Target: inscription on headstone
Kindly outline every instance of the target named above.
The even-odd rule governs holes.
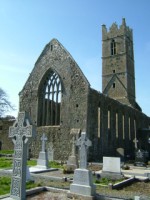
[[[26,195],[25,191],[26,191],[26,175],[27,155],[27,146],[29,139],[36,135],[35,134],[35,129],[31,123],[30,119],[27,113],[25,112],[19,112],[18,117],[18,118],[12,127],[9,128],[9,137],[12,138],[14,145],[14,151],[13,170],[11,186],[10,195],[13,198],[20,200],[24,200]]]

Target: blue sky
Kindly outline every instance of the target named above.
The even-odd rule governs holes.
[[[136,82],[136,100],[142,108],[144,113],[150,116],[150,94],[149,90],[150,84],[150,18],[150,0],[23,0],[1,0],[0,3],[0,87],[4,89],[7,93],[11,102],[17,107],[16,111],[10,114],[17,116],[18,110],[19,98],[18,94],[23,87],[29,75],[33,68],[36,61],[47,43],[54,38],[58,39],[61,43],[70,53],[76,61],[91,84],[91,87],[101,92],[102,90],[102,73],[101,75],[102,62],[101,58],[102,54],[102,42],[101,25],[104,24],[109,28],[114,21],[119,25],[122,23],[122,18],[125,18],[128,26],[133,29],[134,45],[135,72]]]

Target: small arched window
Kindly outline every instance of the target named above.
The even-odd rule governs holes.
[[[114,39],[111,41],[111,55],[116,55],[116,43]]]
[[[53,71],[50,71],[43,84],[43,87],[41,87],[43,91],[42,92],[42,96],[40,109],[41,113],[39,113],[40,117],[40,126],[52,126],[59,125],[60,123],[60,112],[61,96],[61,92],[62,92],[60,79],[58,75]]]

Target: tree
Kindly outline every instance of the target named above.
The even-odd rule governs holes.
[[[14,107],[8,99],[8,96],[5,91],[1,88],[0,89],[0,117],[4,116],[5,113],[9,111],[14,110]]]

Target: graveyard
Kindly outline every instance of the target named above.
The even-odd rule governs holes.
[[[57,167],[50,164],[54,162],[49,162],[46,147],[47,138],[43,132],[41,139],[41,150],[39,153],[39,158],[33,161],[26,163],[29,158],[27,145],[30,139],[36,137],[36,129],[32,124],[28,114],[25,112],[20,112],[17,119],[14,124],[9,130],[9,137],[12,138],[14,145],[14,151],[11,159],[7,156],[7,160],[13,160],[7,165],[0,169],[1,181],[1,187],[6,184],[9,185],[11,181],[10,193],[0,197],[0,199],[10,200],[17,199],[23,200],[26,199],[79,199],[87,200],[97,199],[150,199],[150,168],[149,164],[142,166],[143,160],[138,160],[138,167],[137,164],[137,160],[135,160],[135,165],[122,165],[120,157],[103,157],[103,163],[88,163],[88,149],[92,146],[92,142],[88,138],[86,132],[82,132],[80,137],[72,143],[72,157],[77,159],[72,159],[72,164],[69,156],[69,162],[67,162],[65,166],[64,163],[57,163]],[[68,170],[73,165],[73,171],[65,170],[63,169],[68,165]],[[77,156],[75,152],[75,147],[78,148],[79,155]],[[141,152],[138,151],[138,155],[141,159]],[[74,166],[74,160],[76,160],[76,166]]]
[[[108,185],[109,183],[113,182],[112,180],[101,178],[103,180],[101,180],[97,178],[96,192],[97,194],[106,196],[115,197],[126,199],[134,199],[134,196],[138,195],[143,196],[147,196],[147,198],[150,194],[150,184],[148,181],[144,181],[136,180],[134,183],[130,184],[118,189],[110,189]],[[73,177],[73,173],[69,174],[64,174],[62,168],[58,168],[60,169],[56,171],[42,173],[36,174],[33,175],[36,181],[34,181],[38,184],[33,187],[36,187],[41,188],[41,195],[44,195],[43,191],[42,193],[42,188],[47,186],[49,189],[45,193],[50,197],[48,198],[52,198],[51,194],[52,193],[55,197],[57,193],[57,196],[62,195],[62,194],[61,190],[64,190],[64,194],[66,194],[66,191],[69,191],[72,177]],[[101,168],[102,170],[102,165],[97,165],[90,163],[89,164],[88,168],[94,172],[97,170],[98,172]],[[4,169],[1,168],[0,173],[0,177],[6,176],[10,178],[10,174],[4,174]],[[51,189],[50,193],[50,188],[57,189],[57,192],[53,193]],[[32,198],[37,196],[37,193],[39,196],[39,192],[32,194]],[[136,176],[139,172],[139,175],[141,175],[137,168],[136,172]],[[135,170],[131,169],[130,172],[135,173]],[[45,180],[45,176],[49,177],[49,179]],[[124,170],[126,173],[130,171],[128,170]],[[57,166],[55,167],[61,167],[61,165]],[[96,175],[94,175],[95,180],[96,179]],[[67,178],[67,181],[65,181],[65,178]],[[61,189],[59,192],[58,188]],[[2,172],[3,170],[3,174],[2,176]],[[117,182],[120,181],[119,179]],[[36,163],[33,164],[36,165]],[[130,165],[130,166],[134,167],[131,165]],[[26,197],[29,198],[29,196]],[[10,180],[9,183],[11,182]],[[8,193],[7,196],[9,195]]]

